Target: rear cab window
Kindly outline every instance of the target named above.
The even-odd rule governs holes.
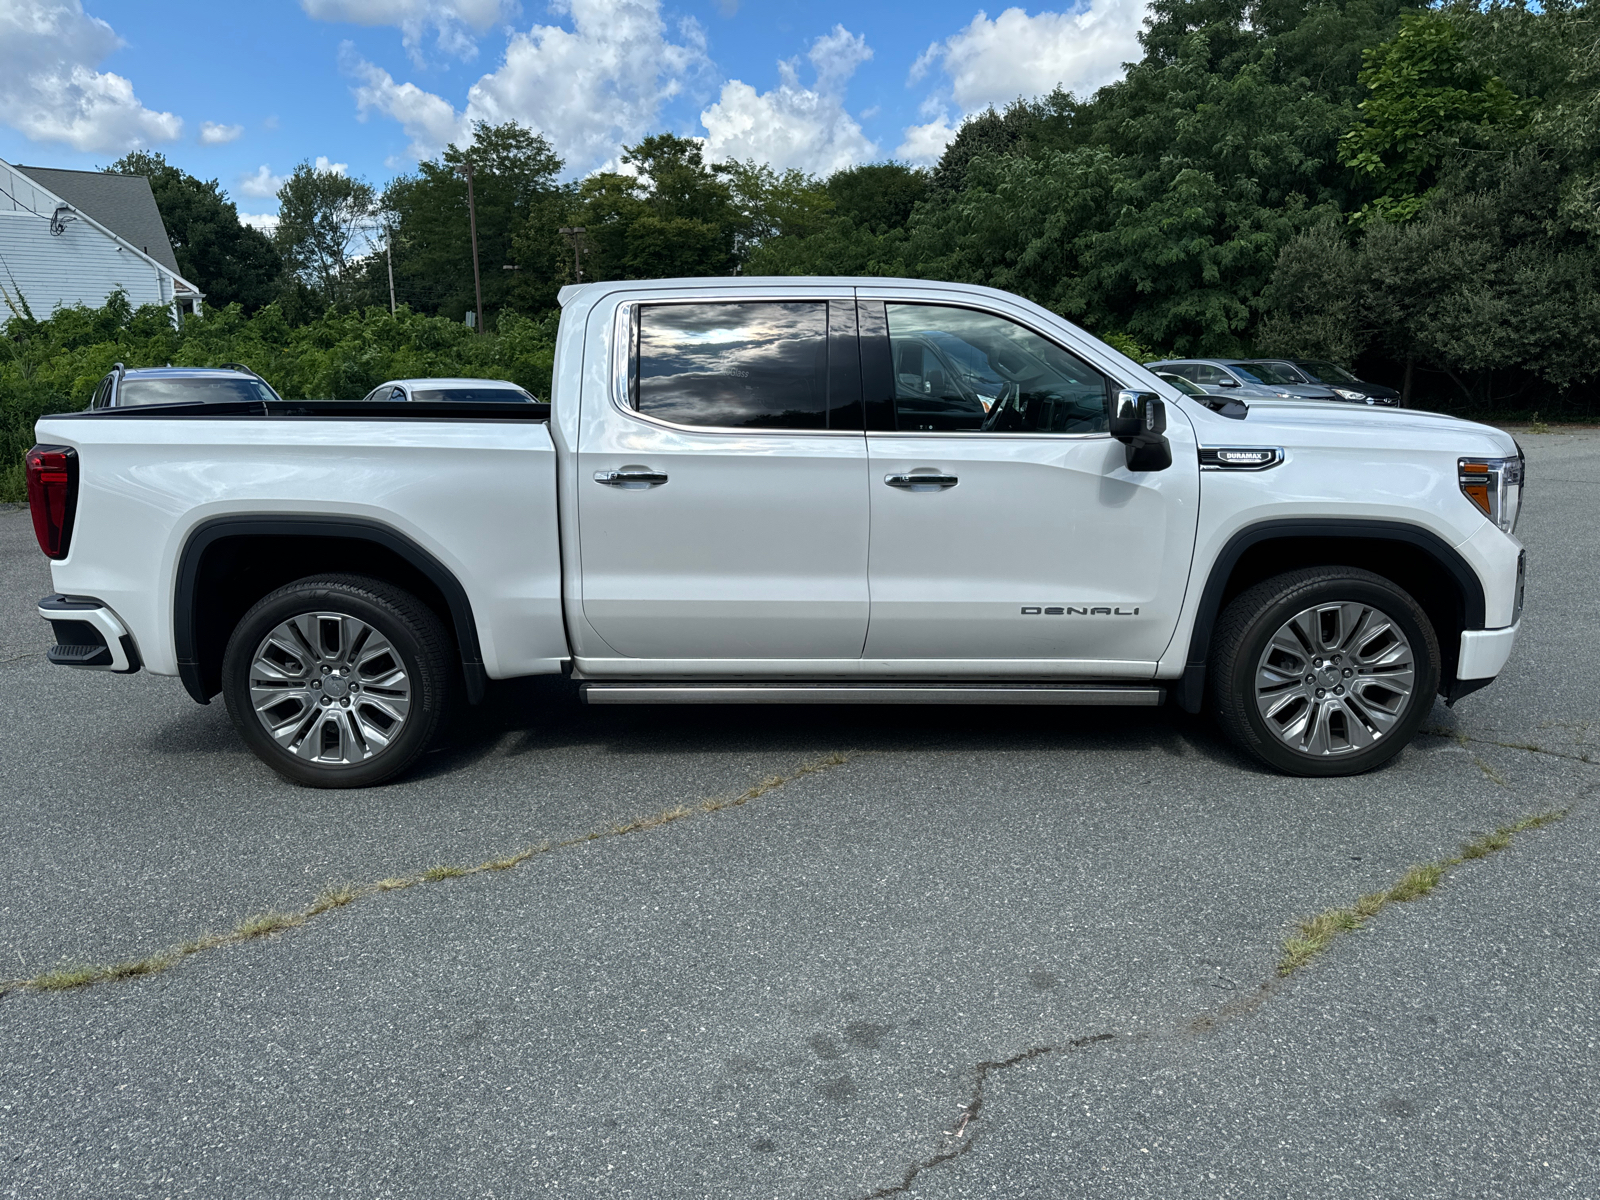
[[[627,403],[639,414],[677,426],[729,429],[816,430],[860,430],[859,371],[855,364],[854,305],[847,301],[809,300],[801,301],[743,301],[639,304],[634,312]]]

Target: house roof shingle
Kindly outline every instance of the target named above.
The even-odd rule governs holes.
[[[143,176],[19,165],[15,168],[133,245],[176,274],[181,275],[148,179]]]

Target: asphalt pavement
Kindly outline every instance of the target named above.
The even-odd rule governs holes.
[[[196,953],[161,974],[58,992],[12,987],[0,1001],[0,1196],[1145,1197],[1600,1196],[1600,970],[1594,790],[1600,786],[1600,619],[1591,595],[1600,540],[1600,432],[1520,435],[1528,453],[1528,608],[1516,654],[1499,682],[1432,717],[1428,734],[1382,771],[1347,781],[1284,779],[1241,761],[1203,718],[1139,710],[579,708],[559,685],[503,683],[416,772],[388,787],[345,793],[296,789],[265,770],[239,744],[219,703],[196,707],[173,680],[73,672],[46,665],[34,600],[52,589],[25,512],[0,512],[0,716],[9,752],[0,779],[0,979],[144,956],[267,911],[299,911],[329,884],[365,886],[553,844],[514,867],[376,892],[279,933]],[[1504,824],[1563,809],[1564,820],[1520,834],[1506,851],[1457,865],[1429,897],[1389,907],[1285,981],[1276,972],[1284,940],[1307,915],[1349,904]],[[615,829],[683,806],[690,815],[631,833]],[[744,804],[696,807],[766,787]]]

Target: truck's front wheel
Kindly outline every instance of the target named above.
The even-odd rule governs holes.
[[[376,579],[351,574],[305,578],[281,587],[256,603],[234,629],[225,652],[222,674],[223,698],[237,730],[254,752],[278,773],[299,784],[317,787],[360,787],[381,783],[408,767],[432,740],[449,701],[452,678],[446,629],[432,610],[405,591]]]
[[[1410,741],[1430,710],[1438,684],[1440,655],[1431,622],[1412,597],[1385,578],[1357,568],[1331,567],[1293,571],[1262,582],[1237,597],[1225,611],[1213,638],[1209,675],[1213,708],[1229,738],[1254,757],[1285,772],[1313,776],[1351,775],[1371,769],[1390,759]]]

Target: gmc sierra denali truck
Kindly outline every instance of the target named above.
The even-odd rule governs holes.
[[[424,751],[453,702],[483,702],[487,680],[566,673],[587,703],[880,703],[1206,706],[1245,753],[1286,773],[1335,776],[1373,769],[1404,748],[1440,694],[1449,703],[1491,681],[1508,659],[1520,622],[1524,552],[1513,534],[1521,498],[1523,456],[1507,433],[1437,414],[1187,395],[1046,309],[993,289],[913,280],[743,278],[593,283],[563,290],[551,405],[269,401],[116,407],[41,419],[27,466],[33,517],[58,590],[38,607],[55,632],[50,661],[78,668],[177,675],[199,704],[221,694],[241,737],[270,767],[302,785],[361,787],[392,777]]]

